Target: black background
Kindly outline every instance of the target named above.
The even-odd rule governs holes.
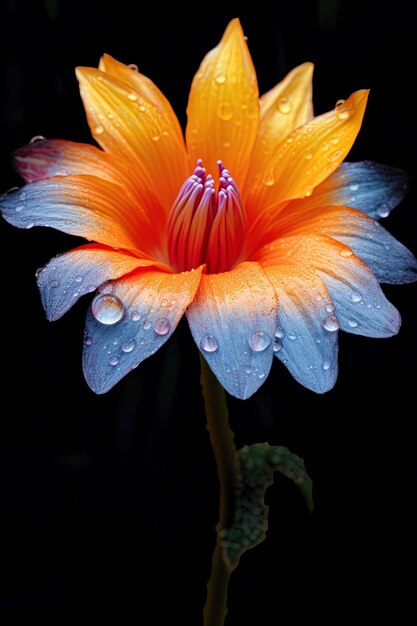
[[[34,272],[53,256],[82,242],[49,229],[20,230],[0,223],[2,352],[0,444],[0,617],[110,618],[154,625],[177,616],[181,625],[200,626],[217,518],[218,488],[201,397],[198,354],[184,322],[165,346],[104,396],[97,396],[88,389],[81,372],[82,332],[88,299],[82,298],[64,318],[51,324],[45,320],[35,282]],[[263,544],[245,554],[230,583],[228,626],[252,624],[287,624],[302,618],[331,618],[335,624],[345,617],[391,617],[391,623],[417,623],[415,593],[417,477],[415,422],[417,324],[415,285],[383,288],[404,320],[398,337],[376,340],[340,334],[340,376],[334,390],[320,397],[298,385],[277,361],[263,387],[247,402],[229,399],[230,417],[238,446],[261,440],[286,446],[303,457],[314,484],[315,512],[308,515],[298,490],[279,475],[265,497],[270,509],[270,529]],[[417,34],[414,2],[395,1],[387,9],[384,3],[335,0],[253,3],[251,11],[218,3],[188,9],[127,2],[0,0],[0,80],[0,178],[2,191],[22,183],[11,167],[9,154],[37,134],[91,143],[74,73],[76,65],[96,66],[104,51],[126,63],[135,63],[165,92],[183,124],[191,79],[206,52],[217,44],[230,18],[240,17],[256,67],[261,93],[269,89],[294,66],[307,60],[315,62],[314,97],[316,114],[324,112],[358,88],[372,89],[365,121],[348,160],[372,159],[417,174],[415,104]],[[416,254],[416,185],[384,225]]]

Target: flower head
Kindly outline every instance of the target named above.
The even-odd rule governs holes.
[[[259,99],[256,75],[239,20],[231,20],[219,45],[207,54],[193,80],[189,98],[185,138],[169,102],[146,76],[104,54],[98,68],[77,68],[77,75],[92,135],[100,147],[59,140],[38,140],[17,150],[13,160],[27,185],[0,198],[0,207],[6,220],[17,227],[48,226],[93,241],[54,258],[38,273],[37,280],[48,320],[57,320],[84,294],[95,292],[86,319],[83,364],[86,381],[95,392],[103,394],[143,360],[156,352],[170,337],[185,312],[195,342],[220,382],[230,394],[243,399],[253,394],[266,379],[275,355],[301,384],[319,393],[332,388],[337,376],[338,330],[373,337],[388,337],[399,331],[400,315],[384,296],[378,282],[405,283],[417,279],[417,259],[378,223],[403,198],[408,186],[408,176],[397,170],[371,162],[344,162],[362,123],[368,92],[360,89],[329,112],[314,117],[312,105],[312,63],[304,63],[293,70],[274,88]]]

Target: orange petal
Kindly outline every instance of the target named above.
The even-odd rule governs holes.
[[[278,84],[261,98],[260,121],[259,128],[252,155],[252,159],[257,167],[266,171],[270,164],[270,159],[279,144],[284,141],[293,130],[311,120],[312,116],[312,76],[314,67],[312,63],[304,63],[293,70]]]
[[[168,212],[184,180],[189,173],[185,147],[178,137],[178,128],[172,124],[172,112],[162,105],[158,106],[148,97],[119,79],[94,68],[77,68],[76,72],[80,85],[81,94],[93,136],[103,149],[121,157],[125,160],[135,184],[139,187],[146,206],[160,205]]]
[[[340,106],[329,112],[315,118],[310,122],[294,130],[284,142],[277,146],[271,155],[266,170],[264,159],[253,159],[251,171],[253,186],[247,190],[246,205],[249,220],[265,212],[269,213],[268,219],[273,219],[277,209],[280,210],[282,202],[311,195],[314,188],[333,172],[345,158],[354,142],[361,126],[369,90],[361,90],[356,92]]]
[[[212,176],[217,170],[216,161],[221,160],[241,188],[247,172],[250,153],[255,140],[259,117],[258,89],[256,75],[239,20],[234,18],[229,24],[219,45],[206,55],[192,83],[187,110],[188,120],[186,132],[187,145],[192,165],[199,158],[203,159],[203,165]]]

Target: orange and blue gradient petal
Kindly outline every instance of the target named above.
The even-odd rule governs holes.
[[[274,354],[282,362],[297,381],[309,389],[318,393],[323,393],[331,389],[336,382],[338,369],[337,357],[338,353],[338,326],[333,327],[330,322],[334,306],[329,293],[323,281],[311,266],[283,263],[279,265],[262,267],[274,287],[278,301],[278,325],[274,339]]]
[[[142,361],[155,353],[171,336],[189,304],[193,301],[201,279],[202,267],[192,271],[178,274],[166,273],[149,268],[140,269],[117,280],[105,283],[92,302],[86,318],[83,358],[83,369],[86,380],[92,390],[99,394],[105,393],[130,371],[139,365]]]
[[[274,340],[277,324],[277,304],[275,292],[269,280],[257,263],[241,263],[228,272],[217,274],[203,274],[199,288],[195,298],[188,308],[186,312],[192,335],[203,356],[222,385],[230,394],[244,400],[252,395],[263,383],[268,375],[272,364]]]

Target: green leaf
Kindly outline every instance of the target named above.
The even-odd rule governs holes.
[[[236,495],[236,506],[234,518],[231,527],[220,529],[219,538],[225,560],[232,569],[237,566],[240,557],[244,551],[255,546],[265,538],[268,520],[268,508],[263,501],[267,487],[273,483],[273,472],[278,471],[293,480],[302,492],[309,510],[313,511],[312,482],[306,471],[303,460],[283,446],[271,446],[267,443],[258,443],[243,447],[238,452],[240,471],[239,482]]]

